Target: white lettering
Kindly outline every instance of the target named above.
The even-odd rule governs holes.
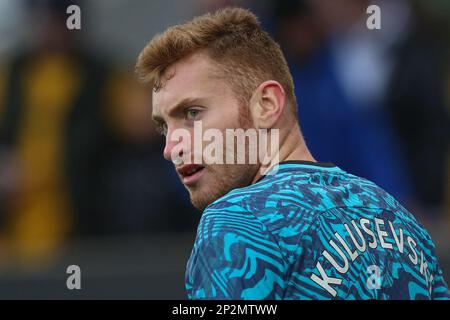
[[[319,278],[316,274],[312,274],[311,279],[323,288],[328,292],[334,297],[337,295],[337,291],[329,285],[331,284],[335,284],[339,285],[342,283],[342,279],[331,277],[328,276],[325,272],[320,263],[319,261],[316,266],[320,274],[321,278]]]

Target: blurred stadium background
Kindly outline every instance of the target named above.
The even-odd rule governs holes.
[[[283,48],[293,73],[299,105],[300,120],[308,145],[318,160],[334,162],[345,170],[373,180],[403,202],[428,229],[437,246],[437,253],[448,281],[450,273],[450,38],[450,2],[446,0],[419,1],[395,0],[366,1],[362,0],[240,0],[104,0],[88,1],[0,0],[0,299],[19,298],[184,299],[184,270],[195,236],[196,226],[200,216],[190,205],[186,192],[168,163],[162,159],[162,139],[154,132],[150,118],[149,92],[134,83],[133,70],[137,55],[153,35],[171,25],[222,6],[235,5],[251,8]],[[72,264],[80,265],[82,273],[82,289],[70,291],[66,288],[66,267]],[[66,7],[77,3],[81,8],[81,31],[69,31],[66,27]],[[366,28],[366,8],[371,3],[381,7],[382,29],[371,31]]]

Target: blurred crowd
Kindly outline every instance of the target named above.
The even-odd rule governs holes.
[[[35,23],[29,39],[0,52],[0,261],[14,261],[25,266],[47,260],[68,240],[78,237],[194,230],[199,217],[171,165],[162,158],[163,139],[155,132],[150,116],[149,90],[138,85],[133,77],[134,57],[124,57],[125,63],[119,64],[97,55],[81,44],[84,32],[69,31],[65,26],[67,6],[80,1],[51,0],[3,1],[15,4],[16,10],[0,5],[4,18],[12,11],[17,19],[33,19]],[[307,143],[316,159],[335,163],[345,170],[372,180],[394,195],[421,219],[450,221],[450,38],[450,2],[443,0],[426,1],[305,0],[259,1],[192,0],[192,16],[227,5],[237,5],[250,8],[259,16],[265,29],[272,34],[284,50],[294,78],[301,127]],[[381,30],[368,30],[366,9],[371,2],[381,6]],[[151,38],[133,34],[143,46]],[[163,31],[166,25],[154,30],[146,30],[145,35]],[[2,37],[8,40],[8,30],[0,26]],[[130,1],[129,6],[138,5],[143,1]],[[158,12],[148,12],[149,21]]]
[[[33,268],[38,264],[47,262],[66,240],[75,237],[131,234],[136,235],[157,232],[185,230],[194,226],[199,216],[189,204],[189,199],[171,166],[162,156],[163,139],[156,131],[151,120],[149,102],[151,91],[138,85],[133,76],[133,67],[114,66],[103,58],[94,55],[82,46],[78,34],[66,28],[66,9],[73,1],[29,1],[23,3],[24,14],[37,21],[31,43],[18,46],[12,55],[2,61],[0,107],[0,258]]]

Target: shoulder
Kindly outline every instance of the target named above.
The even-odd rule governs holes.
[[[197,236],[191,256],[188,263],[187,274],[187,282],[189,286],[190,296],[196,298],[225,298],[244,299],[281,298],[285,282],[285,274],[287,267],[277,243],[272,235],[261,221],[238,205],[234,204],[223,207],[215,205],[210,206],[204,211],[197,230]]]
[[[297,192],[284,186],[271,187],[269,192],[264,185],[258,183],[248,187],[234,190],[214,202],[206,208],[202,216],[199,227],[199,233],[205,232],[209,229],[220,230],[231,230],[235,229],[239,232],[248,231],[249,233],[255,232],[261,237],[266,238],[275,243],[279,243],[281,249],[283,250],[283,243],[295,244],[298,240],[299,235],[305,232],[312,223],[317,212],[313,206],[309,205],[303,205],[297,198]]]

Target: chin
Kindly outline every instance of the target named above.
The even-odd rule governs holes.
[[[190,187],[187,187],[190,195],[191,202],[195,208],[202,211],[210,204],[234,189],[250,185],[253,178],[257,171],[257,166],[247,165],[245,166],[235,166],[221,167],[220,170],[211,170],[211,172],[204,174],[196,184]]]
[[[217,199],[209,199],[201,197],[196,196],[191,194],[191,195],[190,199],[193,206],[200,211],[204,211],[205,208],[210,204],[216,200]]]
[[[221,197],[221,196],[225,194],[226,192],[223,193],[219,195],[217,194],[213,194],[211,188],[206,188],[205,192],[203,189],[196,188],[196,190],[193,190],[189,189],[190,197],[191,202],[194,207],[199,210],[202,211],[210,204]]]

